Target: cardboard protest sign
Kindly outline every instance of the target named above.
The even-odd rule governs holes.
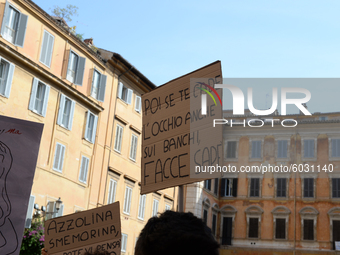
[[[21,243],[25,224],[26,216],[36,165],[40,143],[43,128],[43,124],[26,121],[2,116],[0,116],[0,198],[0,254],[4,255],[11,254],[18,255],[20,251]]]
[[[221,83],[222,79],[221,66],[220,60],[200,69],[171,81],[142,96],[143,114],[142,168],[141,171],[141,194],[147,193],[171,187],[190,183],[203,180],[190,176],[190,169],[194,169],[194,162],[190,147],[195,147],[195,153],[199,150],[201,140],[205,143],[217,143],[208,137],[203,138],[200,134],[199,127],[202,120],[203,126],[212,125],[213,122],[206,120],[206,116],[202,118],[201,109],[200,98],[194,101],[200,102],[192,105],[192,100],[196,87],[190,85],[191,79],[200,78],[200,83],[209,84],[209,80],[212,79],[212,85],[217,82]],[[222,117],[222,106],[219,105],[214,108],[216,115],[216,119]],[[192,130],[191,126],[193,121],[198,115],[198,119]],[[220,133],[218,137],[220,144],[222,136],[222,129],[220,129]],[[208,116],[210,120],[212,116]]]
[[[121,227],[119,205],[119,201],[105,206],[68,215],[61,217],[51,219],[45,222],[45,248],[50,255],[54,254],[61,255],[69,255],[73,254],[82,255],[87,251],[92,252],[96,250],[103,251],[107,251],[111,254],[120,255],[121,247]]]

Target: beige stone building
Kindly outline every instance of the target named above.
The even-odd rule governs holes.
[[[93,208],[120,200],[122,225],[122,251],[127,254],[132,254],[137,236],[147,220],[153,215],[166,209],[176,208],[175,189],[170,189],[145,196],[139,195],[142,120],[141,119],[141,95],[155,88],[154,84],[150,81],[119,54],[103,50],[96,51],[91,45],[93,41],[88,39],[85,44],[73,34],[64,20],[53,18],[30,0],[0,0],[0,114],[11,117],[43,123],[44,127],[27,216],[28,224],[34,213],[33,204],[46,207],[46,219]],[[54,210],[59,196],[63,203],[59,211]]]
[[[271,120],[267,121],[260,129],[241,124],[232,127],[225,125],[223,136],[224,142],[224,153],[225,167],[229,166],[236,171],[223,174],[223,178],[218,178],[187,186],[186,210],[193,211],[204,219],[221,245],[221,254],[303,254],[327,254],[335,248],[335,241],[340,241],[340,113],[313,114],[312,116],[290,115],[289,119],[295,119],[299,124],[293,128],[286,128],[281,125],[282,116],[273,116],[261,117],[249,115],[245,117],[232,117],[226,112],[224,118],[247,123],[250,119],[280,119],[274,122],[274,128]],[[261,168],[268,172],[255,172]],[[295,122],[286,122],[287,125],[295,125]],[[256,126],[262,123],[251,123]]]

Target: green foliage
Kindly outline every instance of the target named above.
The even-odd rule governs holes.
[[[84,39],[84,34],[75,34],[77,38],[81,40],[82,42]]]
[[[61,8],[55,4],[54,9],[52,9],[52,13],[56,16],[60,18],[62,18],[67,21],[72,21],[72,16],[76,16],[79,14],[77,13],[78,7],[70,4],[65,7],[67,8]]]
[[[36,219],[32,221],[31,228],[25,229],[21,247],[20,251],[20,255],[41,255],[41,250],[44,246],[44,229],[43,224],[40,219]]]

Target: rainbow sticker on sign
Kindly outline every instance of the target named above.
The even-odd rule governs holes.
[[[201,94],[201,113],[202,115],[206,115],[207,113],[207,96],[208,93],[213,100],[215,104],[215,106],[217,105],[216,101],[212,93],[206,89],[198,87],[201,90],[207,93],[205,94]],[[216,95],[220,102],[220,103],[222,107],[222,101],[219,95],[215,89],[209,85],[202,82],[197,82],[200,84],[205,86],[211,90]]]

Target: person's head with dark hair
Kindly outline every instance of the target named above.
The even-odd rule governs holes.
[[[166,211],[158,217],[151,217],[140,234],[135,249],[135,255],[171,255],[169,254],[184,255],[192,254],[199,255],[218,255],[219,253],[218,249],[219,245],[213,237],[209,228],[205,225],[203,221],[195,216],[191,213],[182,213],[170,211]]]

